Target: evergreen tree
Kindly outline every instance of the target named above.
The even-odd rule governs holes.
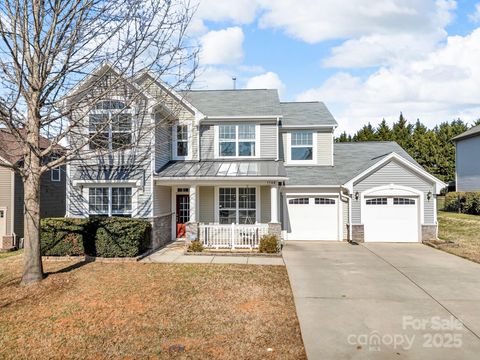
[[[372,141],[377,140],[374,127],[369,123],[368,124],[363,126],[363,128],[358,131],[353,137],[352,139],[354,142],[365,141]]]
[[[480,125],[480,118],[478,119],[474,122],[472,127],[475,126],[476,126]]]
[[[392,139],[392,131],[388,125],[385,119],[384,118],[377,128],[375,132],[377,139],[383,141],[391,141]]]
[[[396,141],[399,145],[405,149],[408,149],[410,146],[410,139],[412,131],[412,125],[407,122],[402,113],[400,114],[398,122],[394,123],[392,129],[392,140]]]
[[[351,142],[352,140],[352,139],[351,135],[347,135],[346,131],[345,131],[339,136],[341,137],[336,138],[335,142]]]

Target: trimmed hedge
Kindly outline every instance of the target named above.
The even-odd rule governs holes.
[[[99,220],[95,238],[97,256],[102,257],[133,257],[139,255],[148,249],[150,242],[151,223],[143,220],[115,217]]]
[[[451,192],[446,194],[445,199],[444,210],[454,212],[459,212],[467,214],[480,215],[480,192]]]
[[[147,250],[150,244],[151,224],[145,220],[116,217],[110,218],[91,218],[83,219],[61,218],[54,218],[42,219],[41,224],[41,245],[42,255],[49,256],[72,256],[85,255],[103,257],[132,257],[140,255]]]
[[[50,218],[41,220],[41,245],[42,255],[51,256],[61,256],[70,255],[72,256],[85,255],[85,243],[89,219]]]

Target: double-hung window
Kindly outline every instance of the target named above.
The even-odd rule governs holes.
[[[93,188],[89,188],[89,216],[131,216],[132,212],[132,188],[128,187],[97,187]]]
[[[219,224],[230,224],[234,223],[243,224],[255,224],[257,215],[256,204],[257,204],[256,193],[256,187],[241,187],[237,188],[233,187],[228,187],[226,188],[219,188]]]
[[[91,110],[89,117],[89,127],[90,149],[115,150],[121,149],[129,146],[132,141],[132,116],[131,111],[123,102],[116,100],[102,100],[97,103],[94,109]]]
[[[189,155],[189,145],[188,147],[189,139],[189,134],[188,125],[176,125],[174,128],[173,137],[174,139],[173,144],[174,158],[179,159],[186,159]]]
[[[302,131],[302,132],[291,132],[290,155],[290,161],[312,161],[314,154],[313,133],[311,132]]]
[[[242,124],[238,125],[218,125],[218,155],[221,157],[256,157],[256,147],[257,143],[256,134],[256,125],[252,124]]]

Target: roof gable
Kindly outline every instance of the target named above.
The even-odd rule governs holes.
[[[480,136],[480,125],[477,125],[459,135],[455,136],[457,137],[452,138],[453,141],[457,141],[473,137]]]

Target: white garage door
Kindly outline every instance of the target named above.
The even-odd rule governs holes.
[[[319,197],[287,197],[287,214],[289,222],[288,240],[338,240],[338,198],[332,197]]]
[[[365,238],[365,242],[419,242],[419,202],[418,198],[400,197],[373,197],[371,198],[365,198],[362,210],[362,221],[364,225]]]

